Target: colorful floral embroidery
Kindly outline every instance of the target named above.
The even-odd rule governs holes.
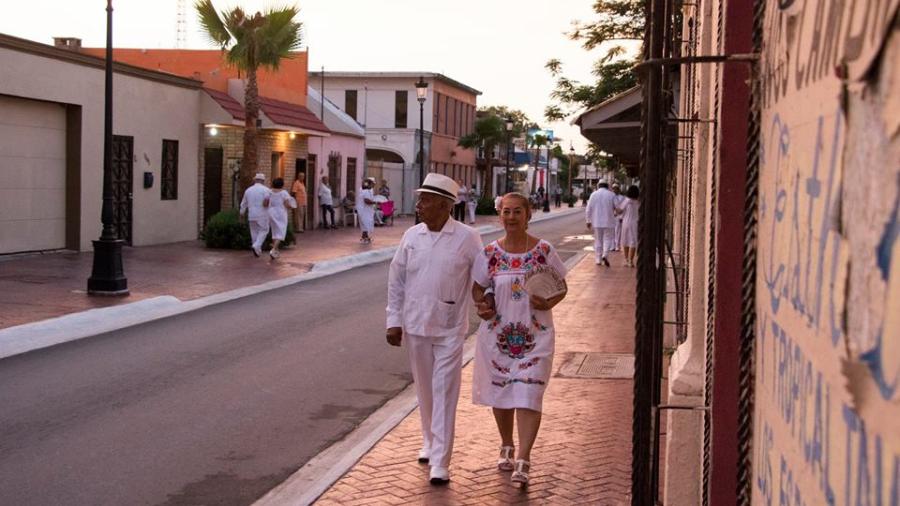
[[[530,378],[512,378],[502,381],[492,381],[493,386],[503,387],[515,383],[532,384],[541,385],[545,385],[545,382],[542,380]]]
[[[534,337],[529,331],[526,325],[517,322],[508,324],[502,328],[501,332],[497,334],[497,346],[501,353],[503,353],[514,359],[521,359],[535,347]]]
[[[518,365],[518,369],[520,370],[524,370],[529,368],[535,365],[540,361],[540,357],[534,357],[534,358],[528,361],[519,363]]]
[[[507,374],[510,372],[510,368],[502,366],[495,361],[493,359],[491,362],[494,368],[498,371],[502,373]]]
[[[547,327],[539,322],[536,317],[536,315],[532,314],[531,317],[532,324],[537,330],[542,331],[546,331]]]
[[[514,280],[511,287],[512,293],[512,299],[517,301],[522,299],[525,295],[524,288],[518,275]]]
[[[540,241],[536,247],[523,254],[509,254],[496,247],[492,244],[484,248],[483,253],[488,259],[488,269],[491,276],[499,272],[506,272],[512,270],[523,270],[529,273],[535,266],[547,264],[547,256],[550,252],[550,245],[544,241]]]

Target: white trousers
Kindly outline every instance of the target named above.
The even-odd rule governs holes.
[[[615,228],[612,249],[619,250],[621,247],[622,219],[617,217]]]
[[[250,220],[249,225],[252,243],[252,248],[260,251],[269,231],[269,221],[260,221]]]
[[[474,224],[475,220],[477,204],[473,202],[467,202],[467,218],[469,224]]]
[[[428,463],[432,466],[449,467],[454,441],[456,410],[460,392],[463,338],[439,338],[414,335],[406,335],[404,339],[408,354],[418,399],[424,448],[430,448],[430,458]]]
[[[598,263],[602,258],[606,258],[611,246],[612,240],[614,236],[614,227],[605,227],[601,228],[593,227],[595,258]]]

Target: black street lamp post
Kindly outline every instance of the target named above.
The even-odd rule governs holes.
[[[92,241],[94,250],[92,273],[87,284],[88,293],[94,295],[110,295],[119,296],[128,294],[127,279],[124,274],[122,255],[123,242],[118,236],[113,217],[112,160],[112,86],[113,82],[112,59],[112,0],[107,0],[107,30],[105,76],[104,158],[103,165],[103,181],[101,219],[103,227],[99,240]]]
[[[572,191],[572,183],[573,173],[575,169],[575,151],[574,147],[570,143],[569,157],[568,180],[568,198],[570,202],[570,207],[572,207],[571,201]]]
[[[552,135],[548,138],[546,162],[544,173],[544,185],[543,204],[542,208],[543,212],[550,212],[549,198],[550,192],[550,162],[551,154],[550,143],[552,140]]]
[[[419,185],[423,184],[424,178],[424,103],[426,99],[428,83],[420,76],[419,81],[415,83],[417,98],[420,108],[419,148],[418,159],[419,157]],[[419,223],[419,217],[416,212],[416,223]]]
[[[505,174],[505,184],[504,193],[510,193],[510,183],[509,179],[510,165],[511,138],[511,134],[514,123],[513,118],[507,118],[505,122],[505,126],[507,137],[506,163]]]

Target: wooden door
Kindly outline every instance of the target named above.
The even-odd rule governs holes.
[[[223,149],[219,147],[209,147],[204,149],[204,202],[203,225],[204,228],[212,216],[221,211],[222,191]]]

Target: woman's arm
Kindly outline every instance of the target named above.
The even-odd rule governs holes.
[[[486,293],[486,287],[483,287],[473,281],[472,292],[473,299],[476,304],[476,311],[479,317],[484,320],[491,320],[496,314],[496,310],[495,301],[493,293]]]
[[[530,302],[533,308],[539,310],[549,311],[565,298],[567,291],[560,294],[549,299],[545,299],[542,297],[535,295],[530,295]]]

